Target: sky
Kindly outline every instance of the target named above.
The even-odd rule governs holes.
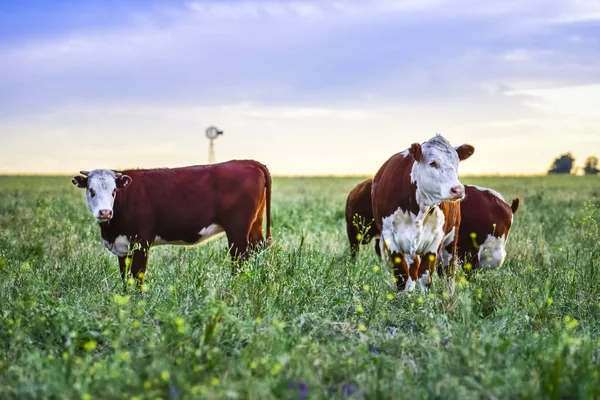
[[[273,175],[372,175],[393,154],[440,133],[456,146],[467,142],[475,147],[475,154],[459,166],[460,174],[543,174],[558,155],[570,151],[580,166],[589,155],[600,156],[600,0],[331,0],[216,0],[212,1],[134,0],[4,0],[0,2],[0,173],[70,173],[98,168],[163,167],[203,164],[208,161],[207,127],[213,125],[224,131],[215,144],[217,161],[251,158],[265,163]]]

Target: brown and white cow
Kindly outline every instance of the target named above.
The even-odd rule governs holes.
[[[465,197],[460,203],[460,224],[458,232],[457,251],[457,256],[460,261],[471,264],[471,268],[475,270],[481,267],[493,269],[502,266],[506,255],[505,247],[513,220],[513,216],[519,206],[519,198],[513,199],[510,206],[506,203],[501,195],[492,189],[471,185],[465,185]],[[371,204],[371,195],[372,177],[359,183],[349,194],[346,206],[346,222],[351,251],[353,258],[359,249],[359,244],[367,244],[375,238],[375,251],[380,257],[380,232],[375,224]],[[444,267],[448,268],[453,251],[455,239],[453,230],[446,237],[440,254],[441,262]]]
[[[80,188],[86,189],[87,205],[99,225],[105,247],[118,257],[121,274],[125,279],[127,258],[131,258],[131,271],[141,285],[146,270],[149,250],[152,246],[168,244],[185,245],[196,245],[223,232],[227,235],[231,258],[242,261],[247,258],[250,247],[264,243],[262,231],[263,216],[266,208],[266,234],[268,243],[272,242],[271,229],[271,176],[266,166],[254,160],[233,160],[218,164],[156,169],[132,169],[120,171],[97,169],[89,172],[81,171],[82,176],[75,176],[72,182]]]
[[[371,195],[374,219],[381,234],[381,250],[384,256],[393,266],[399,290],[413,291],[418,281],[423,292],[431,283],[433,270],[444,239],[453,229],[457,230],[460,223],[460,205],[454,201],[461,200],[464,196],[464,187],[458,179],[458,171],[459,161],[465,160],[474,153],[474,147],[467,144],[454,148],[442,135],[437,135],[422,144],[414,143],[409,149],[391,156],[381,167],[373,179]],[[454,267],[451,272],[452,278],[454,274]]]
[[[509,231],[513,222],[513,216],[519,206],[519,198],[513,198],[511,205],[507,204],[502,196],[497,192],[491,189],[472,185],[465,185],[465,197],[461,202],[461,222],[458,234],[458,256],[465,264],[470,263],[473,270],[481,268],[493,269],[502,266],[506,255],[505,247],[508,239]],[[447,268],[451,257],[451,250],[450,246],[453,240],[453,234],[445,239],[441,256],[442,264]]]

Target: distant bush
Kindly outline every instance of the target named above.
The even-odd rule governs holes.
[[[598,158],[594,156],[589,156],[586,160],[584,167],[584,173],[587,175],[597,175],[600,171],[598,168]]]
[[[565,154],[564,154],[555,159],[551,167],[548,172],[548,174],[570,174],[574,164],[575,159],[570,152]]]

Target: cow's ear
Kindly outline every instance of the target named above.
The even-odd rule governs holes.
[[[72,180],[72,183],[80,188],[87,188],[88,180],[88,178],[83,176],[74,176]]]
[[[464,144],[458,147],[454,147],[457,152],[458,156],[461,161],[468,159],[474,152],[475,151],[474,147],[468,144]]]
[[[413,143],[410,148],[409,151],[409,152],[414,158],[417,162],[421,162],[423,158],[422,157],[422,149],[420,144],[418,143]]]
[[[131,177],[130,177],[127,175],[120,175],[120,176],[116,178],[116,184],[117,188],[121,189],[124,188],[129,185],[132,181]]]

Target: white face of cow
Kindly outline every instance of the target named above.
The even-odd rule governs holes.
[[[408,151],[416,159],[411,172],[411,181],[417,185],[417,200],[419,204],[428,207],[435,205],[444,200],[462,200],[464,196],[464,187],[458,179],[458,169],[459,161],[465,160],[473,154],[474,150],[473,146],[466,144],[459,147],[452,147],[448,141],[439,134],[422,144],[414,143]]]
[[[82,176],[75,176],[71,182],[81,188],[85,187],[88,207],[96,220],[100,223],[109,221],[113,215],[113,209],[115,198],[119,189],[123,188],[129,185],[132,181],[129,176],[109,170],[103,169],[89,171],[81,171]]]

